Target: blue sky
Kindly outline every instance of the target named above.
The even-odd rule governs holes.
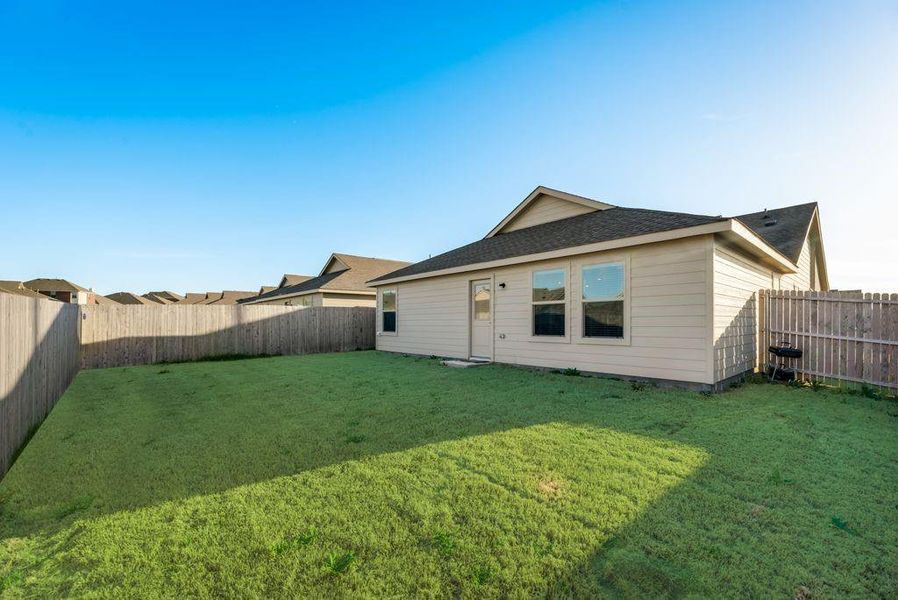
[[[815,200],[821,204],[826,251],[834,287],[898,292],[898,6],[894,2],[725,3],[671,2],[497,2],[312,4],[45,2],[0,0],[0,209],[3,225],[0,279],[62,276],[105,293],[117,291],[253,289],[276,282],[283,272],[315,273],[332,250],[416,261],[480,238],[539,183],[616,204],[711,214],[735,214]]]

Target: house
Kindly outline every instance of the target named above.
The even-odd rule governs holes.
[[[48,300],[53,300],[49,296],[39,293],[24,286],[23,282],[19,281],[4,280],[0,280],[0,292],[14,295],[41,299]]]
[[[116,303],[126,305],[155,305],[160,304],[138,294],[123,291],[107,295],[106,298],[115,302]]]
[[[160,304],[170,304],[182,301],[184,297],[176,293],[169,291],[157,291],[155,292],[147,292],[143,297]]]
[[[263,286],[265,285],[261,286],[257,294],[258,295],[260,295],[274,290],[278,288],[280,286]]]
[[[728,218],[616,206],[539,186],[486,235],[483,239],[370,280],[377,291],[376,348],[387,351],[494,361],[498,362],[685,383],[703,389],[716,388],[756,367],[756,300],[758,289],[825,290],[829,287],[817,205],[811,203]]]
[[[363,306],[374,307],[376,303],[375,290],[369,287],[366,281],[411,264],[407,262],[358,256],[333,252],[326,262],[317,277],[313,277],[291,284],[288,277],[305,277],[285,275],[281,282],[283,285],[274,290],[240,301],[245,304],[271,304],[305,306]]]
[[[45,278],[39,278],[23,282],[24,286],[34,291],[63,302],[77,304],[98,304],[96,294],[91,290],[63,279]]]

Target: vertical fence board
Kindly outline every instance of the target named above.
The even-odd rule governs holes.
[[[80,340],[78,307],[74,305],[47,300],[0,293],[0,476],[6,473],[18,451],[54,406],[78,371]]]
[[[244,305],[227,306],[177,305],[159,306],[83,306],[85,338],[81,363],[82,368],[96,368],[194,360],[229,354],[251,355],[301,354],[374,348],[374,309],[366,307],[303,307]]]

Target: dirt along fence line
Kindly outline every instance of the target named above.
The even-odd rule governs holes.
[[[802,350],[802,357],[791,362],[801,380],[838,381],[852,384],[874,386],[894,392],[898,391],[898,294],[881,293],[792,291],[766,290],[760,294],[759,308],[761,329],[759,356],[768,360],[768,347],[785,341]]]
[[[253,305],[215,306],[84,306],[81,311],[81,368],[95,368],[197,360],[226,355],[276,355],[350,351],[374,348],[374,308],[360,307],[303,307]]]
[[[0,478],[8,470],[20,450],[57,402],[78,372],[80,359],[79,312],[77,306],[53,301],[0,293]]]

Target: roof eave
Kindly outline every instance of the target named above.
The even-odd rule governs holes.
[[[723,220],[701,225],[606,241],[549,251],[466,265],[411,275],[382,279],[369,280],[367,284],[372,287],[377,287],[415,280],[545,260],[549,260],[567,256],[612,250],[627,247],[668,241],[690,237],[718,233],[727,234],[740,241],[740,245],[761,256],[769,263],[785,274],[797,271],[797,266],[735,218]]]
[[[772,266],[776,267],[783,273],[793,273],[797,271],[798,267],[796,263],[776,249],[736,217],[729,219],[731,223],[731,231],[742,246],[763,259]]]

